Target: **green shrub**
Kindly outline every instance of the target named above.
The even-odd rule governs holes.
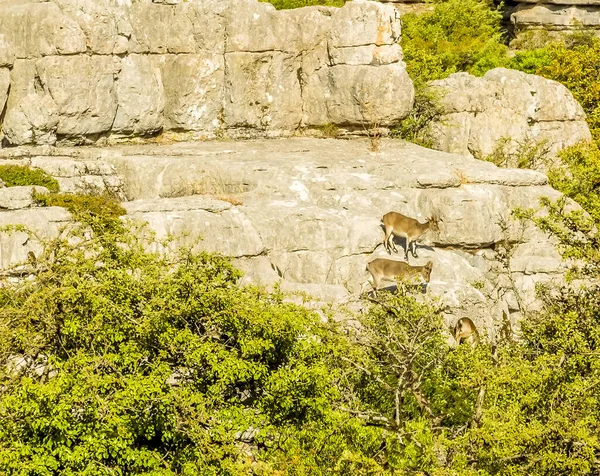
[[[562,150],[559,154],[562,166],[551,169],[548,174],[549,180],[552,186],[577,202],[600,224],[600,149],[596,143],[582,143]]]
[[[497,141],[491,154],[481,159],[491,162],[500,167],[522,168],[537,169],[544,168],[550,163],[550,146],[546,140],[539,141],[531,140],[516,141],[510,138],[503,138]]]
[[[0,165],[0,178],[8,187],[15,186],[26,186],[31,185],[44,186],[51,192],[59,192],[59,186],[58,182],[44,171],[40,169],[32,169],[27,166],[11,165]]]
[[[433,11],[420,14],[403,14],[402,46],[408,72],[417,85],[431,80],[443,78],[455,72],[464,71],[479,75],[494,67],[505,64],[507,48],[503,43],[503,37],[501,29],[501,12],[493,7],[485,1],[477,0],[448,0],[448,1],[436,3]]]
[[[567,37],[563,42],[555,42],[541,49],[517,53],[508,66],[527,72],[534,73],[555,80],[565,85],[573,94],[575,98],[582,106],[587,115],[587,121],[593,136],[595,140],[600,140],[600,74],[600,39],[584,35]]]
[[[441,113],[441,109],[438,103],[439,99],[437,95],[431,91],[417,86],[415,96],[415,101],[412,109],[408,116],[401,121],[392,131],[392,136],[399,138],[427,147],[431,147],[433,142],[430,132],[429,127],[431,123],[439,119]]]
[[[126,213],[119,200],[109,195],[103,194],[88,194],[58,193],[56,194],[35,194],[34,198],[37,204],[41,206],[53,206],[64,207],[72,214],[74,219],[86,225],[88,225],[96,232],[100,234],[108,231],[113,232],[119,232],[123,230],[120,217]]]
[[[318,5],[340,7],[343,6],[346,0],[260,0],[263,1],[267,1],[272,4],[278,9],[292,9],[299,8],[307,6],[316,6]]]
[[[72,235],[51,243],[37,260],[37,279],[0,287],[0,474],[40,475],[77,474],[174,474],[288,474],[309,475],[330,474],[336,464],[353,466],[356,474],[367,474],[361,467],[378,466],[374,459],[380,448],[379,430],[368,428],[337,408],[340,397],[336,383],[342,376],[332,363],[332,355],[339,355],[336,333],[332,334],[317,314],[284,302],[281,296],[238,286],[239,273],[223,257],[183,252],[167,256],[146,252],[132,231],[113,235],[115,247],[96,240]],[[5,367],[11,356],[24,355],[32,364],[16,376]],[[40,377],[33,369],[36,365],[46,366]]]

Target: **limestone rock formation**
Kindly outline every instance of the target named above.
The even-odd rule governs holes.
[[[407,115],[412,106],[414,91],[401,57],[399,13],[391,6],[362,0],[347,3],[343,8],[317,7],[277,12],[272,5],[254,0],[212,0],[168,1],[62,0],[19,2],[3,1],[0,22],[0,105],[7,105],[6,121],[1,127],[9,145],[66,143],[88,143],[104,137],[143,136],[164,131],[206,137],[223,136],[270,136],[291,135],[298,129],[332,124],[361,130],[372,125],[387,126]],[[40,112],[31,95],[41,100],[50,95],[56,106]]]
[[[518,4],[511,10],[510,20],[517,35],[524,31],[546,30],[552,32],[561,32],[590,31],[600,35],[600,2],[596,0],[548,0],[541,2],[533,0],[520,0]]]
[[[445,79],[430,82],[429,86],[439,99],[442,115],[431,127],[430,135],[436,149],[481,158],[492,153],[500,141],[507,140],[509,149],[514,150],[526,143],[538,144],[545,143],[551,154],[578,141],[591,139],[584,112],[567,88],[555,81],[509,69],[497,68],[478,78],[466,73],[455,73]]]
[[[410,264],[423,264],[430,259],[435,263],[427,292],[442,299],[450,322],[458,316],[468,315],[479,325],[489,329],[504,309],[516,320],[522,308],[535,306],[535,283],[561,280],[565,268],[550,239],[533,228],[511,221],[510,214],[515,207],[539,207],[539,197],[557,198],[560,194],[548,186],[546,175],[530,170],[504,169],[472,158],[425,149],[402,141],[384,141],[382,153],[369,152],[367,141],[304,139],[179,143],[166,146],[122,146],[107,148],[30,148],[4,149],[5,160],[31,164],[59,177],[96,173],[104,177],[119,175],[127,201],[124,205],[130,217],[148,222],[158,239],[175,236],[174,245],[191,245],[196,249],[222,253],[233,258],[236,265],[246,272],[244,281],[269,286],[278,281],[285,292],[308,293],[318,301],[341,303],[351,301],[367,278],[366,263],[377,256],[389,257],[382,245],[384,235],[380,221],[383,214],[393,209],[423,221],[433,213],[440,218],[440,233],[428,233],[418,247],[419,259],[410,258]],[[23,244],[23,237],[10,238],[0,234],[0,251],[4,266],[23,258],[32,243]],[[508,240],[514,248],[508,271],[498,260],[497,250]],[[522,295],[514,296],[510,279],[515,282]],[[46,217],[35,225],[52,229]],[[402,260],[403,252],[390,258]],[[0,223],[8,212],[0,212]],[[399,250],[405,244],[397,238]]]

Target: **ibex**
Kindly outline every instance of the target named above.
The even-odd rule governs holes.
[[[469,343],[473,348],[478,345],[480,341],[479,334],[475,325],[471,319],[466,317],[464,317],[458,320],[454,328],[454,335],[455,339],[459,345],[463,342]]]
[[[408,262],[408,254],[412,243],[413,247],[412,252],[413,257],[417,258],[416,247],[416,242],[427,230],[439,231],[438,222],[437,217],[431,217],[423,224],[412,218],[408,217],[396,212],[389,212],[384,215],[382,219],[385,229],[385,233],[384,246],[390,255],[392,247],[395,252],[398,252],[393,240],[394,235],[406,238],[405,258]]]
[[[433,261],[429,261],[423,266],[412,266],[405,262],[380,258],[376,258],[367,264],[367,271],[371,274],[373,281],[373,285],[374,295],[376,295],[381,281],[385,279],[390,280],[397,278],[406,279],[420,274],[426,283],[430,282],[430,277],[433,265]]]

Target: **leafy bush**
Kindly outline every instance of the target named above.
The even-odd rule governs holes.
[[[418,87],[415,92],[415,99],[413,108],[407,117],[402,120],[392,131],[392,136],[396,137],[427,147],[431,147],[433,142],[429,128],[430,124],[438,119],[441,114],[441,109],[438,104],[438,98],[432,91]]]
[[[533,169],[544,168],[550,163],[550,148],[548,142],[544,140],[538,142],[531,140],[516,141],[510,138],[503,138],[497,141],[491,154],[481,158],[490,162],[500,167],[526,168]]]
[[[598,73],[600,69],[600,39],[586,35],[577,35],[568,38],[562,42],[555,42],[540,49],[517,53],[510,63],[510,67],[537,74],[564,84],[572,93],[582,106],[587,115],[587,121],[593,136],[595,140],[600,140],[600,77]]]
[[[503,36],[501,30],[501,13],[485,1],[477,0],[448,0],[448,1],[436,3],[433,11],[420,14],[409,14],[403,15],[402,45],[408,72],[417,85],[431,80],[443,78],[455,72],[464,71],[479,75],[494,67],[504,64],[507,48],[503,43]]]
[[[0,165],[0,178],[8,187],[17,186],[26,186],[31,185],[44,186],[51,192],[59,192],[59,186],[58,182],[44,171],[40,169],[32,169],[27,166],[11,165]]]
[[[582,143],[562,150],[559,155],[563,166],[551,169],[548,174],[550,183],[552,186],[577,202],[600,224],[600,149],[596,143]]]
[[[313,475],[353,455],[352,433],[368,437],[371,433],[332,407],[340,399],[335,383],[340,374],[329,363],[336,344],[317,315],[282,301],[283,297],[236,285],[240,274],[222,257],[183,252],[166,257],[144,251],[143,244],[130,232],[112,235],[116,245],[108,250],[99,240],[65,238],[51,244],[37,262],[38,270],[35,280],[0,288],[0,470],[2,474],[230,474],[276,474],[277,469],[293,468],[294,474]],[[19,370],[6,368],[20,355],[24,363]],[[369,460],[369,444],[362,442],[360,455]]]
[[[303,7],[308,6],[314,6],[318,5],[339,7],[343,6],[346,0],[260,0],[263,1],[267,1],[272,4],[278,9],[291,9]]]
[[[56,194],[35,194],[34,198],[37,204],[41,206],[53,206],[64,207],[72,214],[74,219],[86,225],[90,226],[92,230],[102,235],[108,232],[119,232],[124,231],[120,217],[126,213],[119,200],[109,195],[103,194],[98,195],[88,194],[58,193]]]

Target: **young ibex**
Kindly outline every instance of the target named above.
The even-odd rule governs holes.
[[[459,345],[463,342],[469,343],[473,348],[478,345],[480,341],[479,334],[475,325],[470,318],[465,317],[458,320],[454,328],[454,336],[456,341]]]
[[[385,259],[381,258],[377,258],[367,264],[367,271],[371,274],[373,281],[373,287],[375,296],[382,280],[393,280],[396,278],[406,279],[420,274],[426,283],[430,282],[431,271],[433,266],[433,262],[429,261],[423,266],[412,266],[405,262]]]
[[[392,247],[395,252],[398,252],[393,240],[394,235],[406,238],[405,258],[408,262],[408,253],[412,243],[413,247],[412,252],[413,257],[417,258],[416,247],[416,242],[423,234],[429,230],[435,231],[439,231],[438,222],[437,217],[431,217],[423,224],[412,218],[408,217],[396,212],[389,212],[384,215],[382,219],[385,229],[385,233],[384,246],[390,255]]]

